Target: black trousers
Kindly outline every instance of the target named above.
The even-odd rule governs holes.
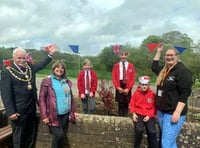
[[[11,121],[11,123],[13,130],[13,148],[34,148],[35,146],[36,137],[38,125],[38,120],[36,116],[36,112],[31,112],[33,113],[23,114],[25,115],[21,114],[19,117],[19,119]]]
[[[135,133],[134,144],[134,148],[140,148],[140,147],[142,140],[144,131],[144,127],[145,127],[148,141],[149,148],[158,148],[157,133],[156,125],[156,121],[155,118],[150,118],[148,122],[144,122],[143,120],[145,116],[144,116],[137,114],[138,116],[138,121],[136,122],[134,122],[135,128]]]
[[[52,148],[63,148],[67,146],[69,147],[69,143],[68,139],[66,135],[66,133],[68,129],[69,117],[69,113],[62,115],[58,115],[59,124],[61,125],[57,126],[49,126],[50,132],[53,136],[52,143]]]
[[[116,91],[115,99],[118,103],[118,115],[123,117],[124,116],[128,116],[128,109],[131,96],[131,91],[130,89],[127,95],[119,92],[117,89]],[[121,88],[125,88],[126,83],[125,85],[121,80],[120,82],[120,86]]]

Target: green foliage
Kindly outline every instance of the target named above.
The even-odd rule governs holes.
[[[150,43],[159,43],[163,42],[161,37],[155,35],[151,35],[149,36],[145,39],[143,41],[140,47],[140,49],[144,51],[149,49],[147,47],[146,45]]]
[[[177,31],[172,31],[167,33],[166,33],[162,35],[162,39],[164,40],[164,43],[167,43],[175,45],[180,45],[186,47],[190,47],[193,42],[193,41],[190,37],[189,38],[187,34],[182,34],[181,32]]]
[[[200,80],[200,62],[199,57],[200,59],[200,53],[194,52],[190,49],[191,50],[185,50],[180,56],[180,57],[182,61],[188,68],[191,71],[193,78],[194,81],[199,80]]]
[[[111,72],[114,64],[115,63],[118,61],[119,61],[119,57],[114,54],[112,49],[111,47],[107,47],[105,48],[104,48],[98,57],[100,62],[101,63],[105,65],[106,71],[107,71]]]

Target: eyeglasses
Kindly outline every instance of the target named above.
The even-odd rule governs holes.
[[[172,57],[177,55],[175,54],[166,54],[165,56],[168,57]]]
[[[146,86],[150,84],[143,84],[139,83],[143,86]]]

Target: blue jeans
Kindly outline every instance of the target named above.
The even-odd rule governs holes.
[[[180,118],[178,122],[176,123],[172,123],[171,120],[172,116],[171,114],[167,114],[163,112],[159,111],[158,110],[157,115],[158,119],[160,128],[161,130],[161,142],[162,148],[177,148],[176,140],[179,134],[184,122],[186,118],[186,115],[180,116]]]

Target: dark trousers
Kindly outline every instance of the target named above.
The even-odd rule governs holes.
[[[135,133],[134,144],[134,148],[140,148],[140,147],[142,140],[144,131],[144,127],[145,127],[148,141],[149,148],[158,148],[157,133],[156,126],[156,122],[155,118],[150,118],[148,122],[144,122],[143,120],[145,116],[144,116],[137,114],[138,116],[138,121],[136,122],[134,122],[135,128]]]
[[[120,93],[117,89],[116,92],[115,99],[118,103],[118,115],[121,116],[128,116],[128,108],[131,96],[131,90],[129,90],[128,94]],[[121,88],[125,88],[126,83],[125,85],[121,80],[120,82],[120,86]]]
[[[118,115],[123,117],[127,117],[128,115],[128,103],[118,102]]]
[[[35,143],[37,131],[38,125],[36,114],[34,111],[33,113],[25,114],[26,115],[21,114],[19,117],[19,119],[11,121],[11,123],[13,130],[13,147],[16,148],[33,148],[35,147]]]
[[[96,104],[95,103],[95,98],[92,98],[88,96],[90,95],[86,95],[86,98],[82,99],[81,98],[82,103],[82,107],[84,114],[93,114],[94,113]]]
[[[49,126],[50,131],[53,136],[52,143],[52,148],[63,148],[67,146],[69,147],[69,143],[68,139],[66,135],[66,133],[68,129],[69,117],[69,113],[62,115],[58,115],[59,125],[60,126]]]

